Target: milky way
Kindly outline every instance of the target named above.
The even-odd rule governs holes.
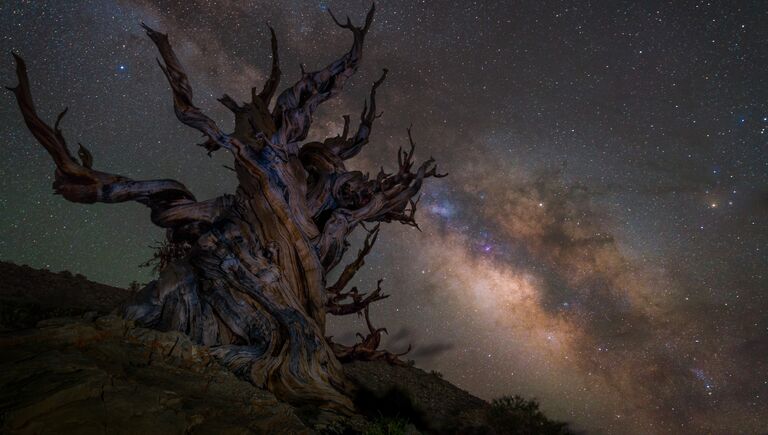
[[[385,114],[375,125],[371,144],[350,166],[373,172],[396,165],[396,148],[407,144],[406,128],[412,123],[418,159],[432,155],[451,176],[425,184],[418,217],[423,232],[394,224],[386,225],[356,285],[372,289],[379,277],[391,297],[372,308],[372,320],[390,330],[386,347],[399,352],[412,343],[417,364],[488,400],[509,393],[538,398],[547,414],[594,433],[755,433],[768,431],[768,105],[768,10],[762,2],[736,2],[731,6],[704,2],[419,2],[382,0],[366,44],[363,65],[338,99],[323,105],[310,138],[319,139],[341,132],[344,114],[358,115],[373,80],[385,66],[391,71],[376,101]],[[326,9],[361,20],[369,2],[233,1],[150,2],[132,1],[2,3],[0,7],[0,52],[18,51],[27,60],[38,110],[49,119],[69,105],[63,131],[70,143],[84,142],[94,154],[96,167],[137,178],[176,178],[203,199],[234,190],[234,174],[222,167],[232,159],[221,151],[211,158],[194,145],[201,140],[174,118],[168,86],[155,62],[156,51],[138,24],[143,21],[169,34],[196,90],[196,102],[223,126],[233,126],[228,111],[215,100],[224,93],[246,100],[252,86],[261,86],[270,63],[267,21],[277,30],[286,85],[299,77],[300,63],[314,69],[346,50],[350,36],[332,24]],[[0,162],[0,258],[39,267],[80,272],[97,281],[118,285],[151,280],[150,271],[138,268],[162,234],[138,204],[80,206],[51,195],[52,163],[24,126],[10,92],[0,102],[4,156]],[[337,339],[350,342],[363,326],[358,319],[334,319],[330,327]],[[9,55],[0,64],[4,85],[14,85],[12,60]]]

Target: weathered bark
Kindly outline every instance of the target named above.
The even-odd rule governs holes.
[[[306,138],[317,105],[338,94],[361,62],[364,38],[374,18],[372,7],[362,27],[333,20],[354,35],[351,49],[322,70],[302,74],[301,80],[278,95],[273,110],[268,110],[281,78],[276,35],[271,27],[272,66],[269,78],[260,93],[253,87],[251,102],[239,104],[226,94],[219,100],[235,114],[235,132],[225,133],[194,102],[190,82],[166,35],[143,25],[162,56],[158,62],[171,87],[175,112],[180,121],[205,135],[204,146],[209,153],[224,148],[232,153],[239,184],[236,193],[200,202],[181,183],[171,180],[136,181],[126,177],[94,170],[92,154],[81,145],[78,161],[69,151],[59,126],[63,111],[52,128],[39,118],[33,104],[25,62],[15,54],[19,85],[12,88],[28,128],[56,163],[55,191],[71,201],[84,203],[136,201],[150,207],[152,222],[167,229],[167,242],[160,254],[160,276],[137,294],[136,300],[124,308],[123,314],[139,324],[164,330],[181,330],[195,341],[208,346],[232,370],[295,404],[312,403],[343,415],[353,410],[338,357],[386,359],[397,363],[397,355],[377,350],[382,329],[373,329],[368,318],[368,304],[386,298],[379,286],[367,296],[355,288],[345,291],[378,236],[378,225],[370,232],[356,260],[345,268],[337,282],[326,288],[326,275],[339,263],[348,246],[347,237],[362,222],[399,222],[414,226],[415,197],[426,177],[439,177],[431,158],[412,172],[414,147],[409,128],[410,151],[398,151],[398,171],[392,175],[381,171],[375,179],[345,168],[344,161],[359,153],[368,142],[376,113],[375,94],[387,71],[374,83],[356,135],[348,138],[349,116],[345,116],[344,134],[321,142],[298,143]],[[325,336],[326,314],[343,315],[364,312],[371,333],[358,345],[350,347],[332,343]]]

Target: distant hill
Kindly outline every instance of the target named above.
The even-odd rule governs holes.
[[[439,375],[413,367],[392,366],[382,362],[356,362],[345,365],[345,371],[358,387],[356,404],[361,413],[360,417],[325,427],[311,427],[316,410],[294,408],[280,401],[271,393],[240,379],[219,365],[204,347],[197,346],[181,333],[156,331],[138,327],[109,313],[130,296],[131,291],[88,281],[85,277],[65,272],[57,273],[0,261],[0,433],[250,433],[281,434],[324,433],[404,434],[408,433],[509,434],[569,433],[566,426],[546,419],[530,401],[488,403],[454,386]]]
[[[46,318],[79,315],[92,311],[105,314],[111,311],[131,295],[127,290],[93,282],[82,275],[66,271],[55,273],[47,270],[35,269],[25,265],[21,266],[8,262],[0,262],[0,330],[16,329],[34,326],[37,322]]]

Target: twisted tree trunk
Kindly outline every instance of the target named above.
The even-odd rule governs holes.
[[[414,226],[415,197],[425,177],[439,177],[431,158],[413,171],[413,143],[409,129],[410,151],[398,151],[398,171],[389,175],[382,170],[375,178],[346,168],[344,161],[356,155],[367,144],[376,113],[375,93],[387,74],[375,82],[355,136],[349,137],[349,115],[342,134],[319,142],[300,144],[307,136],[317,106],[337,94],[356,70],[362,57],[363,41],[374,17],[372,7],[362,27],[333,20],[353,33],[353,46],[340,58],[317,72],[303,73],[300,81],[283,91],[269,110],[281,76],[275,35],[271,28],[273,57],[270,77],[260,92],[253,88],[251,102],[239,104],[226,94],[219,100],[235,114],[235,132],[225,133],[193,103],[192,90],[187,77],[166,36],[144,25],[164,61],[159,63],[172,88],[175,113],[181,122],[200,131],[207,138],[203,145],[210,153],[222,148],[232,152],[239,184],[236,193],[199,202],[183,184],[172,180],[140,181],[92,169],[93,157],[81,144],[76,159],[69,151],[59,127],[65,108],[52,128],[38,117],[33,105],[25,63],[15,54],[19,84],[13,90],[25,121],[35,138],[48,150],[56,165],[54,190],[70,201],[83,203],[136,201],[150,207],[153,223],[167,229],[168,249],[161,254],[162,267],[159,278],[145,287],[122,313],[140,324],[164,330],[181,330],[198,343],[208,346],[232,370],[295,404],[311,403],[344,415],[353,409],[338,357],[397,360],[397,355],[377,350],[382,330],[373,328],[368,319],[368,304],[384,298],[379,285],[370,295],[345,289],[376,240],[378,225],[370,232],[355,261],[346,267],[337,282],[327,286],[326,276],[339,263],[348,245],[346,238],[362,222],[400,222]],[[361,343],[352,347],[338,344],[325,337],[325,316],[365,313],[371,333]]]

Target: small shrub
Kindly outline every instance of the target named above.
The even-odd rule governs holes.
[[[432,375],[441,379],[443,379],[443,374],[440,372],[435,370],[431,370],[430,373]]]
[[[490,424],[497,434],[514,435],[532,434],[551,435],[564,435],[571,434],[567,424],[562,422],[551,420],[540,411],[539,404],[536,400],[528,400],[517,395],[513,396],[506,396],[493,400],[488,418]]]
[[[155,250],[151,258],[138,266],[140,267],[151,267],[152,273],[157,274],[166,268],[170,264],[176,260],[186,257],[193,247],[187,242],[176,242],[166,239],[160,242],[156,242],[155,246],[149,246]]]
[[[423,413],[416,405],[408,392],[398,388],[392,388],[383,393],[378,393],[361,387],[356,394],[354,401],[356,409],[370,421],[374,422],[378,422],[390,420],[395,421],[401,420],[409,423],[422,430],[426,430],[428,426]]]
[[[402,418],[396,417],[380,417],[369,424],[364,430],[363,435],[405,435],[408,424],[408,421]]]

